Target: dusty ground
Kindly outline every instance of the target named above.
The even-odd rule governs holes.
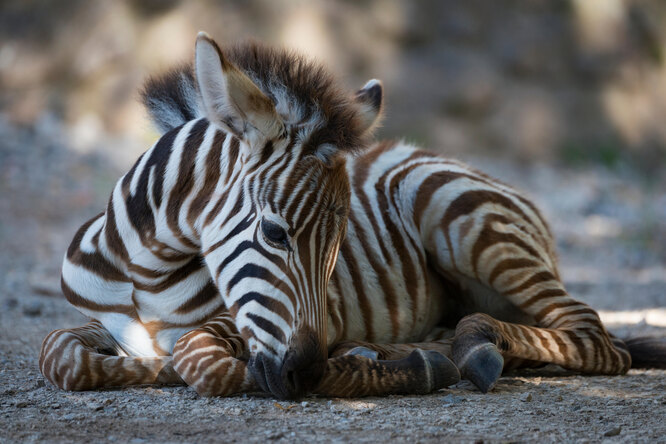
[[[92,153],[83,155],[67,149],[59,125],[46,119],[28,131],[13,127],[0,119],[0,378],[0,442],[35,442],[112,441],[121,442],[308,441],[373,442],[390,440],[420,442],[459,441],[467,442],[560,441],[666,442],[666,371],[633,370],[625,377],[583,377],[552,370],[503,377],[493,393],[483,396],[464,381],[450,389],[429,395],[350,400],[307,398],[292,404],[258,396],[245,396],[226,399],[202,399],[186,387],[140,388],[80,393],[62,392],[45,383],[36,366],[41,339],[52,329],[82,324],[86,320],[66,304],[58,289],[58,269],[61,256],[78,225],[101,209],[120,170],[108,156]],[[652,334],[666,337],[666,194],[663,179],[642,177],[637,172],[590,169],[569,170],[540,166],[520,166],[489,159],[470,159],[473,164],[529,192],[552,222],[561,255],[562,273],[570,291],[599,310],[613,332],[622,335]]]

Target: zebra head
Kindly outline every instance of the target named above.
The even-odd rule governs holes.
[[[364,145],[370,129],[375,125],[381,108],[382,90],[379,81],[371,81],[353,97],[340,91],[322,68],[290,53],[253,44],[223,50],[203,33],[198,36],[195,54],[195,79],[206,118],[227,134],[221,164],[229,173],[209,203],[202,232],[202,250],[212,276],[247,346],[250,371],[262,388],[280,398],[296,397],[313,388],[321,378],[327,357],[327,285],[337,259],[338,249],[344,236],[350,201],[350,190],[342,152],[354,150]]]

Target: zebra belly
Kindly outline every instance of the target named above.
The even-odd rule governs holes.
[[[437,274],[435,279],[439,280],[445,289],[442,294],[442,317],[440,321],[441,326],[454,329],[459,321],[464,317],[476,313],[485,313],[500,321],[529,325],[535,325],[534,319],[525,313],[497,292],[477,280],[452,273]]]

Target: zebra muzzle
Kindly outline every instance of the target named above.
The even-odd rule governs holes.
[[[280,399],[296,399],[312,391],[319,383],[322,377],[326,363],[319,353],[313,354],[304,354],[294,350],[289,350],[281,361],[263,353],[259,353],[251,357],[248,363],[249,368],[258,385],[265,391],[272,394]]]

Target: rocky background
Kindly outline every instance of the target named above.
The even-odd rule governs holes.
[[[352,90],[374,77],[384,80],[388,113],[378,137],[402,137],[439,152],[462,159],[523,190],[545,211],[557,238],[563,276],[569,291],[598,310],[611,331],[621,336],[644,334],[666,337],[666,129],[666,4],[656,1],[588,0],[548,1],[312,1],[86,1],[6,0],[0,4],[0,427],[0,442],[95,440],[126,442],[182,442],[292,440],[376,441],[390,439],[418,441],[658,441],[666,436],[666,371],[633,370],[626,378],[578,377],[554,370],[503,377],[495,393],[482,396],[466,383],[429,396],[346,401],[309,398],[293,405],[259,397],[201,400],[186,388],[142,388],[75,394],[56,391],[38,375],[36,360],[42,338],[53,329],[83,324],[85,319],[68,306],[59,291],[59,267],[62,256],[78,225],[102,209],[115,181],[157,137],[136,99],[138,89],[146,77],[192,56],[196,31],[205,30],[222,43],[251,37],[297,49],[326,63]]]

